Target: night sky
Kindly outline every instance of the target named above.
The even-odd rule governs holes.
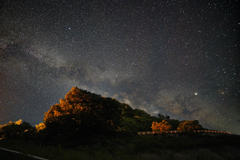
[[[107,97],[111,97],[128,104],[133,108],[139,108],[155,116],[159,113],[170,116],[170,118],[182,120],[198,120],[203,127],[240,134],[240,18],[240,9],[238,0],[199,1],[185,0],[118,0],[95,1],[87,0],[43,0],[39,1],[31,0],[1,0],[0,5],[0,125],[21,119],[34,125],[43,121],[44,113],[48,111],[52,105],[58,103],[73,86]]]

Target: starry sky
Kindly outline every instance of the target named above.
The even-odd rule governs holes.
[[[73,86],[107,97],[111,97],[128,104],[133,108],[139,108],[155,116],[159,113],[170,116],[170,118],[182,120],[192,120],[197,119],[205,128],[220,130],[240,134],[240,28],[240,9],[238,0],[199,1],[181,0],[108,0],[104,1],[92,0],[1,0],[0,5],[0,125],[21,119],[34,125],[43,121],[44,113],[48,111],[52,105],[58,103]]]

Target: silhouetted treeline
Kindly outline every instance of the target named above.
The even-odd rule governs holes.
[[[0,126],[0,138],[5,139],[24,139],[38,142],[38,143],[72,145],[77,142],[80,143],[88,143],[91,141],[91,137],[104,135],[111,136],[115,136],[123,134],[126,135],[135,135],[139,132],[148,131],[152,131],[151,127],[153,122],[157,124],[165,120],[171,126],[171,130],[176,130],[181,122],[178,120],[170,119],[169,115],[164,116],[159,113],[157,117],[151,115],[140,109],[133,109],[128,104],[122,103],[113,98],[106,98],[96,94],[74,87],[73,87],[58,104],[53,105],[44,115],[43,123],[40,124],[33,127],[28,123],[19,121]]]

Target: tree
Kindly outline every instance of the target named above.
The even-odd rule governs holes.
[[[168,121],[170,125],[171,123],[172,127],[171,129],[173,130],[177,130],[177,128],[181,122],[178,120],[172,119]]]
[[[64,99],[60,99],[60,103],[52,106],[49,111],[45,113],[44,122],[46,129],[51,126],[52,127],[56,126],[55,128],[62,132],[63,130],[73,131],[93,130],[97,131],[104,130],[116,130],[120,123],[122,110],[120,109],[121,104],[116,100],[112,98],[106,98],[99,95],[88,92],[89,91],[82,90],[76,87],[74,87],[66,94]]]
[[[148,118],[146,117],[150,117],[152,116],[143,110],[139,109],[136,109],[135,108],[134,113],[136,116],[144,117]]]
[[[196,130],[202,129],[202,126],[200,125],[198,120],[190,120],[186,121],[187,120],[183,121],[181,122],[183,123],[180,123],[177,129],[179,132],[188,132]]]
[[[38,132],[46,128],[45,124],[43,123],[39,123],[39,125],[35,125],[35,127]]]
[[[135,114],[135,110],[132,109],[128,104],[122,103],[121,104],[122,114],[121,112],[123,119],[124,117],[127,118],[133,118],[135,116],[134,112]]]
[[[8,124],[2,125],[0,127],[0,138],[5,139],[17,139],[25,137],[23,136],[27,134],[28,134],[29,131],[30,133],[33,127],[30,124],[26,122],[22,122],[21,118],[20,120],[19,120],[15,122],[11,122],[11,120]]]
[[[152,131],[157,132],[158,132],[162,133],[167,131],[171,129],[172,126],[166,121],[165,120],[161,120],[163,121],[158,123],[159,122],[152,122],[152,128],[151,126],[152,130]]]
[[[162,119],[166,119],[167,118],[163,115],[159,113],[158,114],[158,118]]]
[[[170,118],[170,116],[166,115],[166,119],[169,120]]]

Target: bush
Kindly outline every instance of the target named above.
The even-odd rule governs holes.
[[[179,132],[190,132],[195,130],[199,130],[203,128],[202,127],[199,123],[198,120],[190,120],[188,121],[184,121],[181,123],[179,125],[177,129]]]
[[[15,122],[11,122],[11,121],[7,124],[0,126],[0,138],[3,139],[15,139],[24,138],[28,137],[25,135],[29,135],[33,133],[34,131],[34,129],[30,124],[26,122],[22,122],[21,118],[20,120]]]
[[[163,121],[158,123],[159,122],[152,122],[152,128],[151,126],[152,130],[152,131],[157,132],[158,132],[162,133],[167,131],[171,129],[172,126],[166,121],[165,120],[161,120]]]

